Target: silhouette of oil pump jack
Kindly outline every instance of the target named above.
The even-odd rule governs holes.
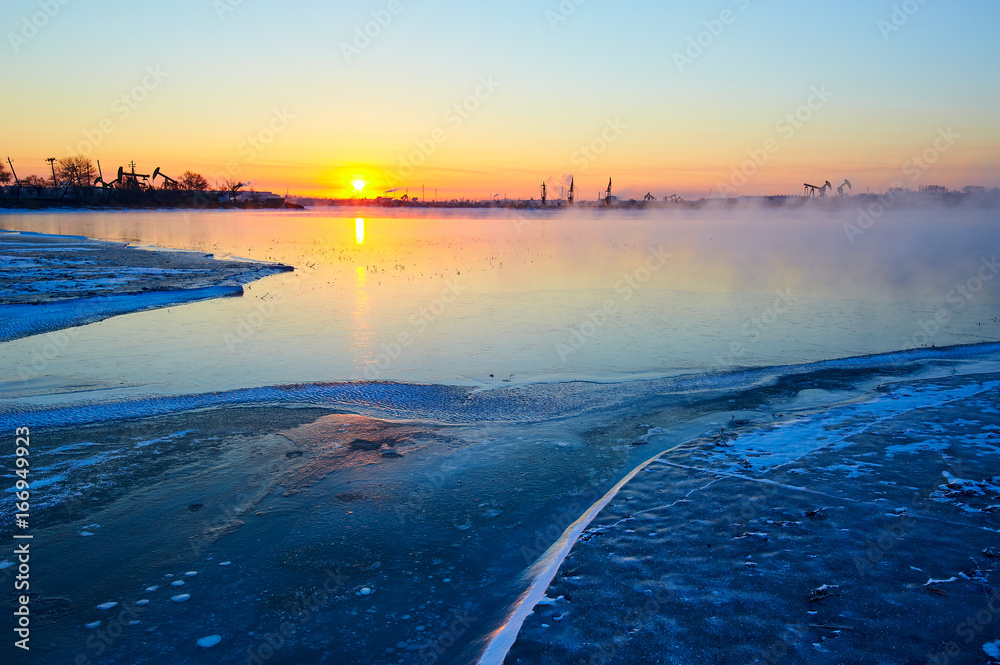
[[[162,177],[166,183],[172,186],[176,187],[179,183],[174,179],[160,172],[160,167],[156,167],[151,177],[150,181],[154,183],[157,176]]]
[[[817,196],[825,198],[827,190],[832,190],[832,184],[827,180],[824,185],[820,186],[813,185],[808,183],[804,183],[805,190],[803,195],[813,197]]]

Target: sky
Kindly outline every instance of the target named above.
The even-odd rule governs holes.
[[[580,199],[594,199],[612,177],[619,197],[800,194],[804,183],[851,181],[855,192],[883,191],[892,185],[1000,186],[1000,43],[993,34],[1000,23],[1000,4],[992,0],[849,0],[809,2],[718,0],[702,3],[581,0],[509,0],[499,3],[416,0],[367,0],[349,3],[302,0],[177,0],[167,3],[101,0],[7,0],[0,12],[1,45],[0,158],[10,157],[19,175],[48,173],[45,158],[81,154],[100,162],[105,175],[134,160],[142,174],[159,168],[175,178],[187,169],[204,174],[212,184],[232,177],[276,193],[340,197],[355,193],[354,181],[364,180],[363,197],[387,192],[440,198],[538,197],[543,180],[554,198],[572,177]]]

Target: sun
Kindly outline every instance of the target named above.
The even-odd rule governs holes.
[[[352,181],[352,185],[356,191],[360,192],[366,187],[368,183],[364,180],[359,178]]]

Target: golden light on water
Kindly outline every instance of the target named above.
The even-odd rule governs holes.
[[[364,244],[365,232],[364,224],[365,222],[363,218],[356,218],[356,244]]]

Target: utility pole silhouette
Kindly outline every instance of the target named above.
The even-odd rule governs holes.
[[[58,188],[58,184],[54,167],[54,163],[57,159],[53,157],[51,157],[44,160],[49,163],[52,171],[53,184],[54,188]]]

